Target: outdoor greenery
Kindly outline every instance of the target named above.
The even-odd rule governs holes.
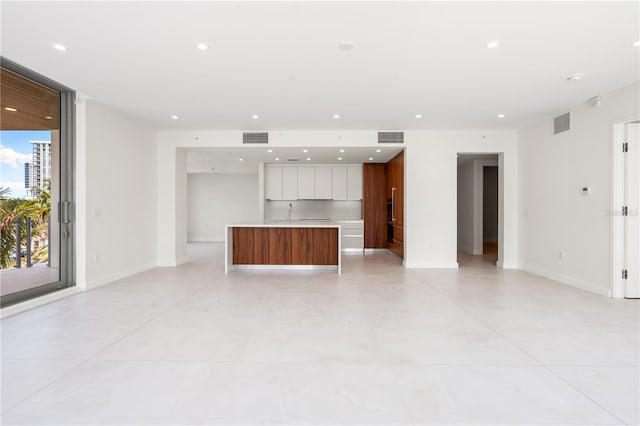
[[[14,255],[20,255],[21,250],[16,250],[16,218],[22,218],[20,248],[26,248],[26,218],[31,218],[31,230],[32,240],[47,240],[48,228],[48,220],[51,211],[50,184],[48,181],[44,189],[33,188],[35,197],[31,199],[10,198],[10,189],[0,187],[0,269],[12,268],[15,264],[15,258],[12,259],[12,250]],[[32,253],[32,263],[38,263],[46,261],[48,256],[48,249],[47,244],[41,244]]]

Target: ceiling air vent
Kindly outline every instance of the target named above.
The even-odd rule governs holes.
[[[268,144],[268,132],[243,132],[243,144]]]
[[[400,144],[404,143],[404,132],[378,132],[378,144],[385,144],[389,143]]]
[[[570,129],[570,113],[565,113],[567,114],[564,114],[554,118],[554,134],[557,134],[566,131]]]

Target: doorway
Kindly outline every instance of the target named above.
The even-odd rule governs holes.
[[[612,237],[613,241],[612,296],[618,298],[640,298],[640,117],[636,116],[632,119],[614,124],[613,151],[613,210],[612,220],[613,228]]]
[[[3,58],[1,72],[2,96],[0,134],[3,162],[3,171],[0,183],[0,197],[2,250],[0,250],[0,276],[2,283],[0,290],[0,306],[4,307],[74,285],[73,216],[73,133],[75,93],[62,86]]]
[[[471,154],[459,153],[457,159],[457,232],[458,264],[462,267],[478,264],[496,266],[499,262],[500,218],[499,185],[499,161],[498,154]]]

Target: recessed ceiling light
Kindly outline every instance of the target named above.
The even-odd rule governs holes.
[[[270,153],[274,151],[272,149],[268,149],[269,154]]]
[[[239,161],[243,161],[243,158],[239,158]]]
[[[198,43],[197,45],[198,49],[203,50],[203,51],[208,49],[208,45],[207,45],[204,43]]]
[[[379,153],[381,152],[381,149],[376,149],[376,152]]]
[[[571,75],[566,79],[570,82],[576,82],[582,79],[584,75],[585,74],[580,73],[576,73]]]
[[[276,156],[275,161],[279,161],[279,157],[278,159]]]
[[[61,51],[65,51],[67,50],[66,46],[63,45],[58,43],[54,43],[53,46],[56,50]]]
[[[422,115],[421,114],[417,114],[416,113],[415,118],[418,119],[422,118]]]
[[[253,119],[258,119],[259,117],[259,116],[255,114],[253,115],[252,116]]]
[[[173,115],[172,114],[171,119],[176,120],[179,118],[177,115]]]
[[[333,117],[335,119],[339,119],[340,117],[340,115],[338,114],[334,114]]]
[[[338,157],[338,160],[341,161],[342,159],[342,157]]]
[[[373,161],[375,159],[373,157],[369,157],[369,161]]]
[[[343,153],[346,151],[344,149],[340,149],[339,152]]]
[[[633,43],[632,42],[632,47],[640,47],[640,40],[637,41]]]
[[[308,152],[308,149],[303,149],[303,152],[306,153]]]
[[[5,107],[4,109],[8,111],[15,112],[17,112],[17,109],[12,107]]]
[[[338,45],[339,49],[346,51],[353,49],[354,46],[352,42],[350,41],[340,41]]]
[[[306,158],[306,161],[310,161],[312,159],[310,158]]]
[[[497,117],[499,118],[503,118],[506,116],[503,114],[498,114]]]
[[[491,49],[497,47],[499,43],[497,42],[499,41],[491,41],[486,44],[487,49],[488,48]]]
[[[49,120],[53,119],[52,118],[51,116],[46,116],[45,118]]]

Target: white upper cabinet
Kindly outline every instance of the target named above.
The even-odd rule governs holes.
[[[341,166],[283,166],[267,165],[265,169],[265,199],[270,200],[310,200],[314,199],[329,200],[362,200],[362,166],[357,165]]]
[[[298,167],[297,180],[298,178],[298,199],[315,199],[315,178],[314,167]]]
[[[283,167],[277,166],[270,166],[266,168],[266,184],[265,195],[266,199],[271,200],[283,200]]]
[[[348,166],[347,187],[347,200],[361,200],[363,192],[363,175],[362,177],[363,170],[362,166]]]
[[[315,176],[315,199],[332,199],[332,166],[314,166]]]
[[[282,167],[282,200],[298,200],[298,167]]]
[[[332,166],[332,200],[347,200],[347,166]]]

